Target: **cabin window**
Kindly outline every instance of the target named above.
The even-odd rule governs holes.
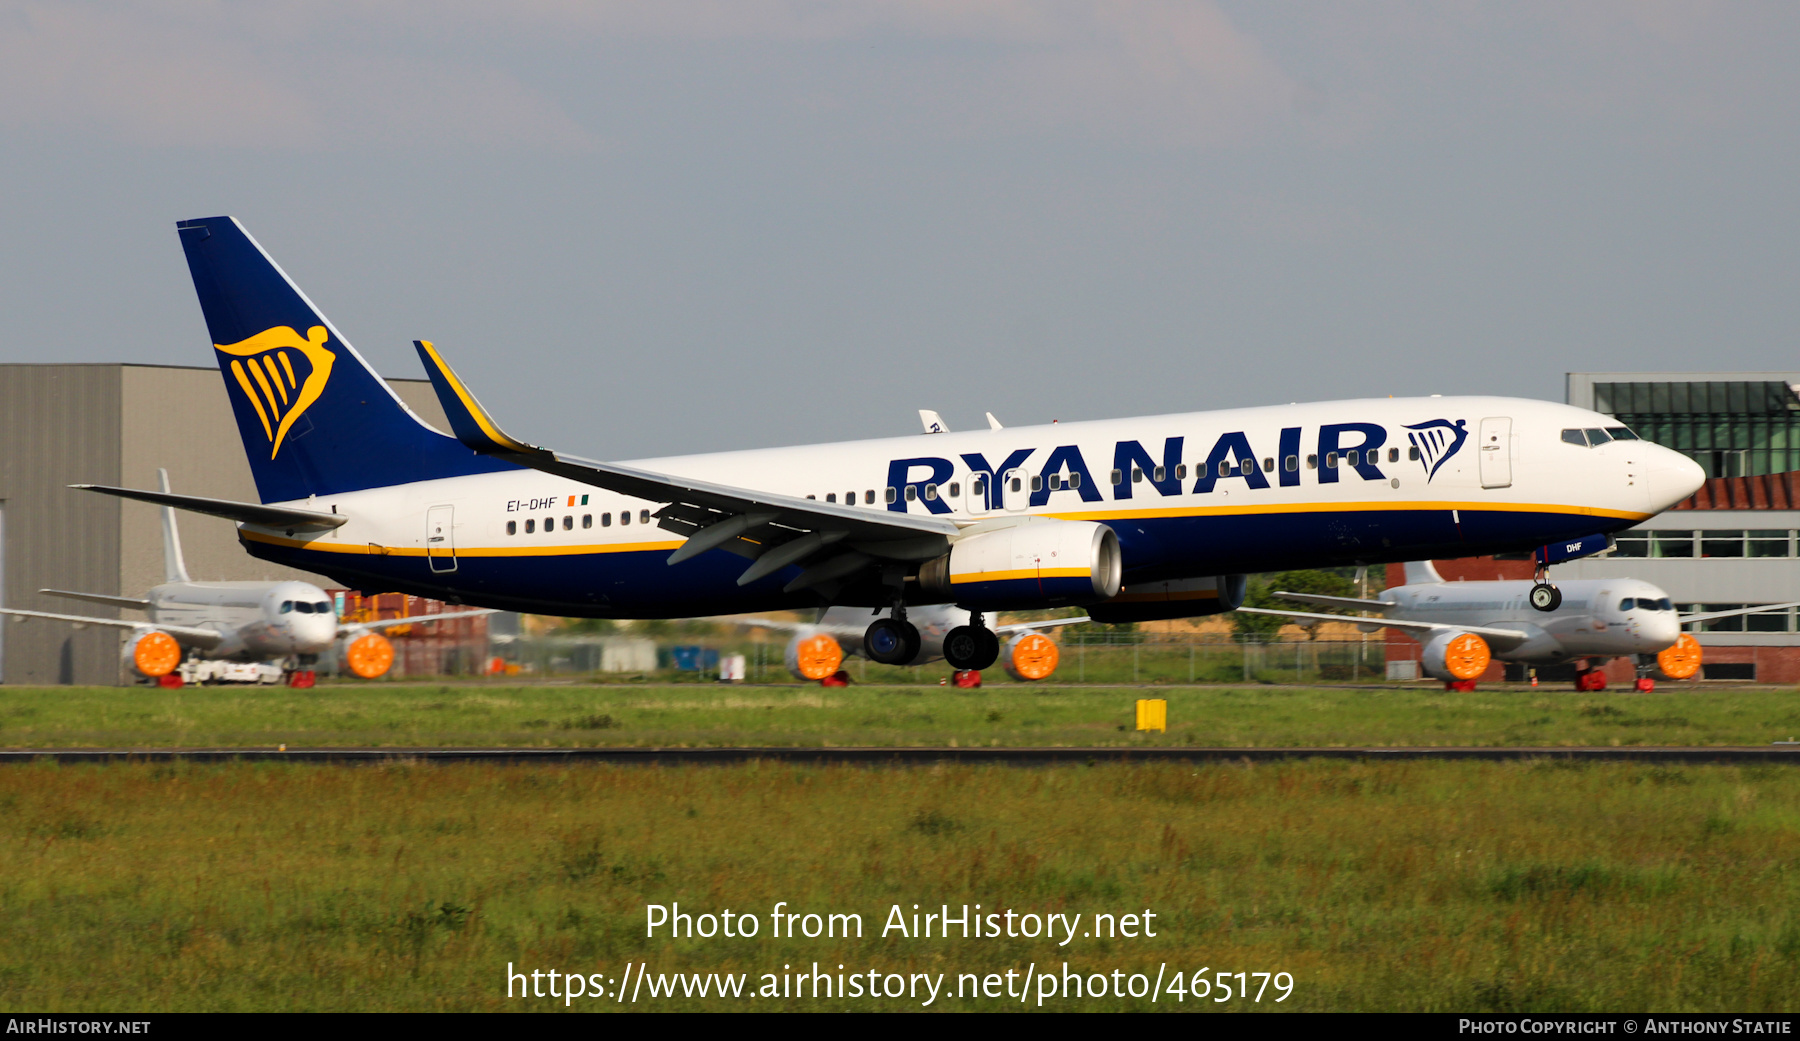
[[[1042,489],[1042,475],[1032,475],[1030,483],[1031,491],[1036,492]]]
[[[534,519],[527,519],[525,523],[525,530],[526,534],[532,534],[535,530],[535,523]]]
[[[1137,467],[1132,467],[1132,483],[1142,483],[1144,476],[1142,469]]]
[[[1399,461],[1399,449],[1396,447],[1390,447],[1388,451],[1388,462],[1395,463]]]
[[[836,503],[837,500],[836,493],[827,493],[825,501],[829,503]]]
[[[1048,477],[1050,491],[1054,491],[1061,490],[1062,484],[1062,479],[1060,474],[1053,474]]]
[[[620,512],[620,525],[629,525],[631,522],[631,514],[629,510],[625,510]]]
[[[582,520],[582,525],[583,529],[591,529],[593,526],[593,514],[584,514]]]
[[[1346,455],[1346,461],[1348,466],[1355,467],[1360,465],[1360,454],[1358,450],[1351,450]]]
[[[1240,461],[1239,468],[1240,475],[1250,475],[1255,469],[1255,463],[1253,459],[1246,458]]]
[[[1018,477],[1013,477],[1010,482],[1011,490],[1016,493],[1022,491],[1023,488],[1022,479]]]
[[[1409,448],[1409,461],[1419,461],[1421,457],[1421,453],[1419,448],[1415,446]]]
[[[1330,469],[1338,467],[1339,457],[1337,453],[1333,452],[1326,454],[1325,463],[1326,468]]]
[[[547,534],[555,530],[555,517],[546,517],[544,520],[544,530]]]
[[[1298,456],[1294,455],[1287,455],[1284,460],[1284,468],[1286,472],[1296,472],[1298,468]]]
[[[1163,483],[1166,479],[1166,468],[1162,466],[1154,467],[1153,476],[1153,481],[1157,483]]]
[[[1316,469],[1318,466],[1318,458],[1317,454],[1308,454],[1306,458],[1307,460],[1307,469]]]
[[[959,482],[951,482],[949,486],[948,497],[953,500],[960,497],[961,493]]]
[[[1273,472],[1274,468],[1274,457],[1264,457],[1262,465],[1263,472]]]
[[[1176,466],[1175,475],[1177,480],[1184,480],[1187,476],[1187,468],[1186,464],[1180,464]]]
[[[610,527],[612,524],[612,514],[609,512],[601,514],[601,527]]]
[[[911,502],[916,501],[918,496],[918,490],[916,485],[910,485],[905,486],[905,497],[906,501]]]
[[[894,487],[890,486],[885,489],[884,496],[884,501],[888,504],[894,504],[897,500],[897,491]]]
[[[1071,488],[1081,488],[1081,474],[1077,472],[1068,474],[1068,486]]]
[[[280,613],[285,614],[291,613],[294,609],[294,602],[290,600],[291,601],[283,601],[280,606]]]
[[[936,501],[938,494],[938,486],[934,483],[927,483],[924,488],[924,496],[927,501]]]
[[[573,530],[574,524],[572,515],[564,515],[562,522],[562,526],[564,531]]]
[[[640,510],[639,522],[643,524],[648,524],[651,520],[651,515],[649,509]]]
[[[810,494],[805,497],[809,500],[815,500],[816,502],[817,497],[815,494]]]
[[[1123,475],[1121,470],[1117,469],[1113,469],[1110,473],[1110,483],[1114,486],[1120,486],[1123,482]]]
[[[871,489],[865,491],[865,504],[873,504],[875,500],[875,491]]]
[[[517,522],[509,520],[506,524],[506,534],[510,536],[516,535],[517,531]]]
[[[857,501],[857,495],[853,490],[845,493],[844,499],[844,503],[854,505]]]
[[[980,476],[976,476],[971,479],[970,489],[971,495],[980,496],[984,494],[986,486],[986,478]]]

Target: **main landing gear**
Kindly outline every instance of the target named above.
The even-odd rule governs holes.
[[[1547,580],[1547,569],[1540,564],[1535,570],[1534,583],[1528,594],[1528,601],[1535,610],[1542,612],[1552,612],[1561,606],[1563,598],[1559,590]]]
[[[944,642],[945,661],[958,671],[980,671],[991,667],[998,659],[1000,652],[999,638],[993,631],[985,626],[981,613],[973,612],[970,619],[970,624],[953,628],[946,636]]]
[[[903,606],[896,606],[892,616],[875,620],[865,632],[864,647],[870,659],[878,663],[888,665],[904,665],[910,663],[918,654],[922,644],[921,637],[916,627],[906,620]]]

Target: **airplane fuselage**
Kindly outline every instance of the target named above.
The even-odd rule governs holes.
[[[151,624],[210,629],[223,634],[219,645],[203,652],[210,659],[250,662],[270,661],[298,654],[323,654],[331,649],[339,631],[334,603],[322,590],[308,583],[293,581],[272,582],[173,582],[152,587],[147,597],[151,605],[145,609]]]
[[[1295,568],[1453,557],[1527,549],[1555,540],[1624,529],[1679,501],[1698,483],[1697,466],[1676,452],[1636,439],[1588,447],[1563,440],[1564,429],[1617,427],[1609,417],[1559,404],[1489,396],[1339,401],[640,460],[628,465],[659,473],[894,513],[933,514],[975,531],[1043,519],[1097,521],[1117,533],[1126,584]],[[653,515],[663,505],[523,468],[315,496],[289,505],[345,516],[344,525],[320,534],[242,525],[239,536],[253,555],[322,574],[357,588],[393,589],[475,605],[562,615],[605,617],[675,617],[817,606],[813,592],[783,593],[794,567],[739,587],[747,560],[720,548],[671,567],[666,558],[684,540],[659,528]],[[838,603],[886,606],[886,596],[874,585],[845,589]],[[909,586],[915,603],[931,599]]]
[[[1533,610],[1527,599],[1532,581],[1496,581],[1425,583],[1387,588],[1380,597],[1397,605],[1383,612],[1388,618],[1453,626],[1471,626],[1518,630],[1531,635],[1516,647],[1491,652],[1494,659],[1531,664],[1555,664],[1583,658],[1602,658],[1659,653],[1674,644],[1680,636],[1680,621],[1667,593],[1650,583],[1630,578],[1558,582],[1563,602],[1552,612]]]

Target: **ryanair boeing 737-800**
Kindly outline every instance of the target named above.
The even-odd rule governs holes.
[[[1686,456],[1641,440],[1606,416],[1562,405],[1489,396],[1337,401],[606,463],[539,448],[506,435],[430,343],[416,343],[454,432],[439,432],[416,418],[234,218],[181,221],[178,230],[263,504],[239,504],[240,538],[249,553],[367,589],[397,590],[475,605],[567,616],[661,618],[839,605],[873,609],[863,647],[877,662],[907,664],[921,653],[921,638],[905,616],[908,605],[947,603],[973,613],[944,639],[944,657],[956,668],[987,668],[1000,652],[987,612],[1082,604],[1100,622],[1193,616],[1236,608],[1247,572],[1517,551],[1628,527],[1694,493],[1703,474]],[[1562,435],[1570,429],[1601,431],[1577,445]]]

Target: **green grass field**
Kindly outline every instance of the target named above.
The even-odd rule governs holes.
[[[1294,985],[1287,1001],[1106,998],[1050,998],[1045,1010],[1791,1010],[1800,980],[1800,777],[1784,768],[1445,762],[1377,763],[1312,761],[1264,765],[881,769],[760,765],[716,768],[226,765],[22,766],[0,772],[0,1003],[10,1010],[563,1009],[562,1000],[506,998],[505,966],[619,978],[629,960],[652,972],[744,973],[753,992],[784,967],[945,976],[935,1010],[1036,1008],[1033,999],[956,997],[959,975],[1037,971],[1128,974],[1289,972]],[[907,938],[880,935],[889,906],[919,904],[1070,914],[1155,912],[1154,939]],[[662,998],[574,1000],[574,1008],[919,1009],[921,999]],[[645,904],[679,902],[685,910],[757,914],[758,938],[645,938]],[[860,913],[862,938],[773,938],[767,916],[779,900],[792,912]]]
[[[1465,695],[1421,688],[1245,686],[1096,687],[998,684],[972,691],[932,686],[821,688],[815,686],[370,684],[311,688],[0,688],[0,747],[502,746],[1082,746],[1139,745],[1261,746],[1762,745],[1800,735],[1800,694],[1790,691],[1685,687],[1678,693],[1577,693],[1547,688],[1485,688]],[[1133,701],[1144,696],[1169,700],[1168,733],[1135,733]]]

